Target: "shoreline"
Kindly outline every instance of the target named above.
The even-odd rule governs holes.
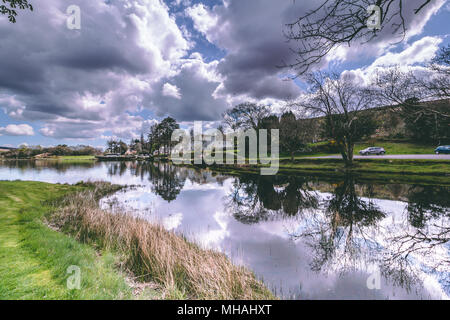
[[[416,161],[412,160],[383,160],[365,159],[359,161],[366,162],[365,166],[348,169],[344,168],[339,162],[333,159],[309,159],[307,160],[296,160],[294,164],[283,162],[280,165],[277,175],[290,175],[311,176],[321,178],[341,179],[349,174],[355,175],[360,181],[392,183],[401,183],[412,184],[417,183],[439,185],[450,185],[450,161],[444,160],[422,160]],[[172,164],[176,166],[208,170],[238,176],[244,174],[260,175],[261,165],[244,165],[238,166],[218,165],[214,166],[187,164],[178,164]],[[395,167],[390,170],[385,170],[392,161]],[[385,168],[380,168],[380,164]]]
[[[8,208],[8,213],[0,218],[4,232],[0,236],[0,254],[5,257],[0,263],[0,299],[47,298],[60,299],[208,299],[237,300],[275,299],[275,297],[253,273],[246,268],[234,265],[224,254],[211,250],[203,249],[181,236],[166,230],[162,227],[124,214],[110,213],[99,208],[98,202],[100,198],[122,188],[108,183],[98,183],[63,185],[23,181],[0,181],[0,186],[5,191],[0,196],[0,203]],[[80,266],[82,271],[81,290],[67,290],[64,285],[69,276],[65,270],[71,265]],[[30,265],[32,269],[27,269],[19,275],[11,272],[18,265]],[[29,283],[30,276],[38,281]],[[7,247],[7,243],[15,243],[14,247]],[[40,266],[37,275],[35,264]]]
[[[354,167],[350,168],[345,168],[341,159],[319,158],[310,159],[306,158],[296,158],[294,162],[284,159],[280,161],[279,169],[276,175],[284,175],[315,176],[323,178],[341,178],[348,174],[353,174],[363,181],[370,181],[408,183],[438,184],[445,185],[450,185],[450,160],[443,159],[439,160],[387,159],[354,159]],[[232,175],[253,174],[259,174],[263,165],[216,165],[176,164],[167,159],[155,159],[154,161],[133,159],[128,159],[123,162],[157,163],[169,163],[175,166],[194,168],[209,170]],[[95,159],[90,160],[73,158],[67,159],[49,158],[51,159],[0,159],[0,161],[56,161],[63,162],[67,164],[74,163],[95,163],[99,161]],[[109,161],[102,161],[101,162],[106,163]]]

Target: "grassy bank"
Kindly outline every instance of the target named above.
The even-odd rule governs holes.
[[[450,185],[450,161],[444,160],[400,160],[378,159],[360,159],[354,160],[355,166],[350,169],[345,168],[341,159],[297,159],[293,162],[286,159],[280,160],[279,174],[290,175],[311,175],[326,178],[334,178],[341,177],[348,173],[351,173],[358,176],[360,180],[386,182],[411,183],[416,183],[446,185]],[[234,175],[239,175],[248,173],[253,174],[260,174],[261,165],[244,165],[238,166],[218,165],[209,167],[211,170]]]
[[[376,146],[379,147],[383,147],[388,155],[401,155],[408,154],[406,155],[427,154],[434,154],[434,151],[437,146],[418,144],[407,142],[391,142],[379,141],[372,143],[358,143],[355,145],[354,154],[359,156],[359,151],[367,148]]]
[[[74,239],[57,232],[47,227],[43,222],[44,216],[53,209],[48,205],[44,204],[42,200],[60,197],[80,189],[80,187],[71,186],[53,185],[35,182],[0,182],[0,250],[0,299],[127,299],[133,297],[131,288],[126,284],[125,276],[115,268],[118,257],[108,250],[97,251],[89,246],[81,244]],[[79,266],[82,271],[82,290],[68,290],[66,284],[67,279],[70,275],[66,271],[72,265]]]
[[[94,161],[96,160],[95,156],[90,155],[87,155],[83,156],[54,156],[46,158],[38,158],[41,160],[51,160],[67,162],[87,162]]]
[[[63,161],[73,161],[77,160],[80,161],[85,160],[83,161],[90,160],[96,160],[95,156],[91,155],[88,155],[84,156],[61,156],[57,157],[58,160]]]
[[[97,199],[114,189],[111,185],[105,184],[70,186],[18,181],[14,182],[0,182],[0,205],[2,209],[0,215],[0,299],[155,299],[163,298],[226,299],[246,299],[273,298],[270,292],[246,269],[235,266],[222,254],[202,249],[179,236],[166,231],[162,227],[122,214],[113,215],[98,208]],[[81,270],[81,290],[67,290],[68,266],[78,266]]]
[[[48,157],[32,158],[3,158],[5,160],[45,160],[60,161],[77,163],[78,162],[91,162],[96,160],[95,156],[92,156],[89,155],[85,156],[52,156]]]
[[[448,174],[450,171],[450,161],[444,160],[416,160],[386,159],[355,159],[353,167],[349,169],[345,168],[342,159],[298,159],[293,162],[284,160],[280,162],[280,168],[283,170],[299,170],[322,171],[341,171],[348,170],[357,173],[389,173],[396,174],[419,175],[428,175],[439,176]]]

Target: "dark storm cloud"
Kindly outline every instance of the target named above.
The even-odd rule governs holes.
[[[268,98],[287,99],[297,97],[300,93],[300,89],[291,82],[283,81],[279,75],[288,72],[279,68],[282,64],[292,57],[292,52],[283,35],[283,28],[285,23],[292,20],[310,7],[311,1],[303,1],[299,3],[264,0],[260,1],[230,1],[227,7],[216,7],[214,12],[218,17],[217,26],[211,30],[210,38],[220,47],[225,48],[229,54],[220,62],[219,71],[225,78],[224,84],[226,91],[231,94],[247,94],[257,99]]]
[[[226,6],[220,5],[195,15],[198,6],[189,8],[196,27],[213,43],[226,52],[223,60],[210,62],[207,55],[203,60],[197,52],[187,59],[186,55],[193,46],[180,30],[187,27],[177,25],[166,4],[159,0],[111,1],[74,0],[69,3],[63,0],[33,0],[35,12],[21,12],[17,24],[12,24],[0,15],[0,108],[12,119],[22,121],[38,121],[42,123],[41,134],[57,138],[97,138],[107,132],[123,137],[139,135],[146,120],[138,116],[140,111],[147,109],[157,116],[171,115],[179,121],[205,120],[217,120],[235,96],[240,96],[261,99],[266,98],[283,100],[297,97],[301,91],[293,82],[282,81],[287,71],[276,67],[295,58],[283,36],[283,25],[294,20],[313,5],[317,5],[317,1],[229,0]],[[66,26],[66,10],[70,3],[81,7],[81,30],[69,30]],[[407,24],[411,31],[418,30],[428,19],[430,8]],[[344,56],[357,58],[366,52],[374,54],[373,46],[346,49]],[[378,40],[388,44],[393,37],[386,34]],[[419,0],[411,0],[405,4],[408,9],[416,6]],[[190,5],[190,1],[182,1],[186,5]],[[436,0],[435,8],[441,0]]]
[[[129,72],[138,73],[145,73],[145,64],[141,64],[137,61],[130,61],[125,58],[124,55],[115,48],[101,47],[103,48],[85,48],[80,50],[79,48],[71,52],[71,55],[60,55],[54,59],[55,63],[59,64],[64,67],[85,70],[119,69],[125,70]]]
[[[68,2],[61,0],[33,0],[35,11],[21,13],[18,23],[12,24],[0,16],[0,26],[2,37],[0,44],[0,107],[13,119],[25,121],[43,121],[44,127],[40,132],[45,135],[60,138],[96,138],[113,123],[117,132],[130,131],[128,117],[123,113],[137,111],[142,104],[143,94],[151,90],[150,84],[169,72],[172,61],[180,58],[188,48],[188,44],[167,12],[167,7],[160,1],[146,0],[130,1],[118,0],[108,4],[102,1],[74,0],[69,4],[81,7],[81,30],[69,30],[66,26]],[[139,130],[143,119],[135,117],[131,123]],[[80,121],[89,123],[87,129],[81,125]]]
[[[291,49],[295,50],[299,44],[294,42],[288,43],[283,34],[286,23],[294,22],[301,16],[311,9],[315,8],[322,2],[315,0],[295,1],[281,1],[263,0],[253,1],[229,0],[226,5],[216,7],[211,11],[201,6],[195,6],[186,13],[192,18],[197,29],[204,34],[209,41],[226,50],[227,54],[220,64],[218,69],[224,78],[224,92],[232,94],[245,94],[258,99],[271,97],[280,99],[296,97],[301,91],[293,84],[282,80],[280,75],[284,75],[291,70],[276,68],[286,63],[296,62],[296,54]],[[345,48],[335,56],[331,55],[319,64],[317,68],[325,67],[330,59],[335,58],[350,61],[356,61],[364,57],[374,57],[380,54],[388,47],[394,43],[402,40],[401,36],[393,33],[393,28],[386,28],[372,43],[361,45],[355,44],[351,47]],[[430,17],[445,1],[435,0],[418,15],[413,12],[425,1],[421,0],[411,0],[404,2],[404,16],[409,36],[418,34]]]
[[[220,119],[222,114],[228,106],[224,99],[214,96],[217,89],[222,82],[214,78],[214,73],[217,63],[213,62],[209,64],[205,64],[199,55],[185,61],[181,67],[179,73],[169,79],[163,79],[158,85],[160,90],[155,90],[160,93],[152,98],[155,104],[160,105],[159,111],[159,115],[169,114],[183,121],[192,121],[196,120],[203,121],[214,121]],[[179,97],[169,95],[165,95],[162,89],[165,84],[178,88]]]

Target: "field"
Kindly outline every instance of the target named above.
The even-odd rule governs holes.
[[[83,156],[53,156],[46,158],[39,158],[41,159],[48,160],[67,161],[73,162],[86,161],[92,161],[96,160],[95,156],[91,155],[85,155]]]
[[[359,151],[373,146],[382,147],[386,150],[386,154],[391,155],[399,155],[408,154],[412,155],[417,154],[434,154],[434,151],[437,146],[424,145],[420,144],[414,144],[410,142],[394,142],[379,141],[375,142],[363,142],[355,144],[354,151],[354,155],[358,155]],[[337,155],[338,153],[317,152],[315,153],[297,153],[296,158],[312,157],[316,157],[333,155]],[[326,145],[326,142],[323,142],[315,144],[309,145],[313,147],[318,147],[321,145]],[[282,158],[290,158],[290,155],[284,154],[283,153]]]
[[[63,156],[57,157],[58,160],[67,161],[84,160],[94,160],[96,159],[95,156],[91,155],[88,155],[84,156]]]
[[[377,142],[375,143],[359,143],[355,145],[355,149],[354,153],[355,155],[359,153],[359,151],[373,146],[382,147],[386,150],[386,153],[391,155],[414,154],[434,154],[434,151],[437,146],[432,146],[419,144],[415,144],[403,142]]]

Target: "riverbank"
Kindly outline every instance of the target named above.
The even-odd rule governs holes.
[[[0,223],[0,299],[128,299],[133,297],[131,288],[126,284],[125,275],[114,268],[118,257],[108,250],[97,251],[93,248],[79,243],[75,240],[51,229],[44,224],[43,219],[52,209],[50,205],[43,201],[61,197],[70,193],[81,190],[80,186],[54,185],[36,182],[9,182],[1,181],[0,186],[0,204],[1,208]],[[78,266],[83,270],[82,277],[82,290],[68,290],[66,286],[67,270],[72,265]]]
[[[450,160],[402,159],[386,159],[360,158],[354,159],[354,167],[350,168],[345,168],[341,159],[333,158],[295,158],[293,163],[290,159],[281,157],[278,174],[289,175],[311,175],[323,178],[332,178],[341,177],[349,173],[359,176],[361,180],[387,182],[434,184],[442,184],[446,185],[450,184]],[[230,174],[237,175],[248,173],[255,174],[260,174],[261,166],[257,165],[215,165],[211,166],[201,165],[189,165],[188,163],[187,167],[197,167]],[[91,164],[95,163],[95,159],[84,157],[64,157],[60,158],[52,158],[55,162],[67,164]],[[156,159],[150,162],[171,162],[167,159]],[[14,160],[8,160],[2,159],[5,161],[16,161]],[[49,159],[42,159],[43,162]],[[129,159],[132,162],[136,160]]]
[[[22,161],[23,160],[49,160],[54,161],[75,162],[87,162],[96,161],[96,157],[92,155],[89,155],[85,156],[56,156],[42,157],[22,158],[12,158],[0,157],[0,160],[13,161],[18,160]]]
[[[358,177],[359,181],[370,181],[404,183],[415,183],[445,185],[450,185],[450,161],[446,160],[399,160],[377,159],[354,159],[354,167],[350,168],[345,168],[341,159],[297,159],[293,162],[285,159],[280,161],[278,174],[287,175],[299,175],[314,176],[327,179],[331,179],[340,178],[350,173]],[[251,174],[260,174],[261,165],[233,165],[235,166],[223,165],[208,166],[182,165],[192,167],[207,168],[213,171],[234,175]]]
[[[0,218],[0,299],[270,299],[275,297],[248,270],[233,265],[225,255],[209,250],[204,250],[159,226],[122,214],[111,214],[98,208],[98,198],[117,189],[109,184],[104,183],[92,185],[57,185],[35,182],[11,182],[1,181],[0,205],[3,209]],[[70,290],[66,288],[69,266],[78,266],[81,271],[81,290]]]

